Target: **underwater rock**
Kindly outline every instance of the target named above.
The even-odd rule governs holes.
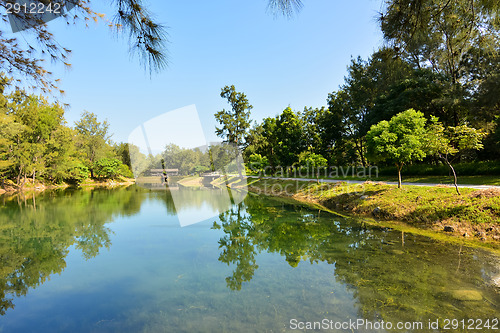
[[[494,286],[500,288],[500,274],[499,274],[495,276],[494,276],[491,281]]]
[[[481,301],[483,298],[482,294],[478,291],[474,290],[454,290],[450,292],[450,294],[454,299],[462,301]]]

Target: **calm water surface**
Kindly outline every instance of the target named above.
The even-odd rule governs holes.
[[[195,191],[185,191],[183,207],[175,206],[168,191],[149,191],[134,187],[113,190],[84,190],[47,192],[37,196],[0,197],[0,332],[293,332],[290,321],[311,322],[327,319],[336,322],[362,319],[374,322],[423,322],[423,330],[377,330],[397,332],[439,332],[428,328],[428,321],[451,319],[498,319],[500,311],[500,294],[494,280],[500,281],[500,258],[490,253],[385,229],[371,227],[327,213],[263,197],[251,196],[219,216],[188,227],[180,228],[176,209],[196,213],[214,204]],[[480,332],[500,332],[496,330],[484,328]],[[376,332],[359,328],[359,332]],[[353,332],[333,329],[332,332]]]

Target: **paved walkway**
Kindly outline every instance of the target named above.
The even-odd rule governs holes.
[[[366,181],[349,180],[341,179],[319,179],[320,182],[324,183],[328,183],[345,182],[349,184],[361,184]],[[462,184],[458,184],[459,189],[460,188],[487,189],[490,188],[500,188],[500,186],[492,185],[482,185]],[[449,186],[454,188],[453,184],[424,183],[418,183],[402,182],[403,186],[407,185],[416,186],[427,186],[431,187],[433,186],[444,185]],[[298,178],[291,178],[269,177],[263,177],[260,179],[279,179],[283,180],[304,181],[316,181],[316,179]],[[398,185],[398,183],[396,182],[381,181],[381,182],[392,185]],[[257,178],[259,177],[248,176],[253,178]],[[373,182],[378,182],[377,180]]]

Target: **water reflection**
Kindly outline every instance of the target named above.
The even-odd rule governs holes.
[[[104,225],[112,221],[115,216],[133,215],[139,212],[144,196],[131,188],[111,191],[97,189],[84,191],[51,191],[36,196],[32,194],[28,196],[21,194],[13,196],[0,196],[0,314],[4,314],[10,308],[14,308],[13,298],[26,295],[29,289],[43,284],[51,275],[62,272],[66,266],[65,258],[68,254],[71,246],[81,251],[83,257],[87,260],[98,255],[101,249],[110,247],[110,229]]]
[[[85,294],[89,300],[80,311],[73,311],[70,318],[81,332],[97,330],[107,324],[111,331],[188,331],[219,331],[222,326],[228,331],[250,331],[256,324],[254,331],[281,331],[291,318],[310,320],[329,318],[344,320],[349,317],[389,321],[426,321],[438,318],[498,318],[500,301],[499,290],[492,283],[500,274],[498,256],[478,250],[436,242],[428,239],[345,220],[325,212],[264,197],[250,196],[218,216],[211,228],[161,228],[161,219],[168,220],[162,226],[178,226],[174,216],[181,210],[196,211],[206,206],[214,210],[221,208],[216,198],[191,190],[179,191],[181,205],[174,204],[171,191],[151,191],[134,187],[113,190],[48,191],[38,196],[0,197],[0,314],[11,313],[17,297],[27,295],[29,289],[40,287],[52,274],[64,272],[69,251],[80,251],[83,259],[95,262],[103,258],[87,282],[64,281],[75,289],[73,294],[49,295],[64,308],[73,309],[75,297]],[[4,318],[13,327],[24,327],[25,322],[7,314]],[[122,223],[105,224],[124,216],[135,217]],[[107,258],[103,248],[120,249]],[[41,310],[36,310],[39,322],[47,318]],[[96,285],[94,292],[80,286]],[[100,311],[89,311],[93,306]]]
[[[297,267],[300,262],[320,263],[325,262],[331,265],[331,272],[337,281],[347,286],[352,292],[357,301],[358,317],[372,320],[397,321],[426,321],[437,318],[497,318],[500,312],[499,289],[493,283],[494,277],[500,273],[500,262],[497,256],[478,250],[436,242],[426,238],[380,228],[367,227],[362,224],[335,220],[331,215],[285,203],[270,205],[267,199],[251,198],[243,205],[236,206],[219,216],[220,222],[214,224],[213,229],[223,229],[224,235],[219,241],[221,251],[219,260],[234,267],[232,275],[226,278],[228,289],[241,290],[245,283],[249,283],[259,266],[256,259],[259,252],[279,253],[291,267]]]

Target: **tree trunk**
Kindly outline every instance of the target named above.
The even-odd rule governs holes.
[[[357,142],[359,141],[355,140],[355,146],[360,159],[363,166],[364,168],[365,166],[365,161],[363,153],[363,149],[362,142]],[[355,165],[357,165],[357,161],[355,162],[353,161]]]
[[[17,175],[16,185],[19,187],[21,184],[21,178],[24,166],[22,165],[20,165],[19,170],[18,177]]]
[[[23,176],[23,181],[21,185],[20,184],[20,188],[22,191],[26,182],[26,173],[24,173]]]
[[[396,164],[398,171],[398,188],[401,188],[402,186],[402,180],[401,175],[402,163],[401,165],[397,164]]]
[[[366,163],[363,151],[363,143],[364,142],[360,141],[360,153],[359,151],[361,160],[361,162],[364,169],[366,167]]]
[[[441,157],[446,163],[450,168],[453,174],[454,178],[454,184],[456,191],[458,195],[462,195],[461,194],[458,187],[457,180],[457,176],[455,171],[453,167],[450,162],[449,162],[447,157],[442,157],[441,155]]]

